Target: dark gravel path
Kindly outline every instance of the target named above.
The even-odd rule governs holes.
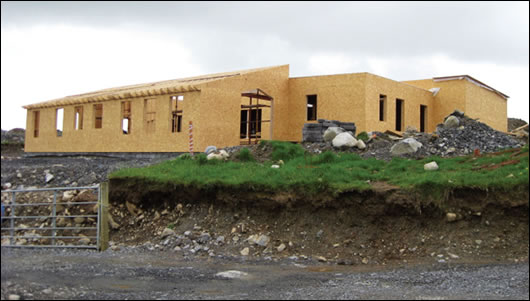
[[[3,300],[16,295],[22,299],[525,299],[529,299],[529,263],[506,264],[464,265],[419,265],[408,267],[355,266],[341,266],[284,260],[276,261],[246,261],[236,258],[218,258],[186,260],[176,253],[168,252],[108,251],[100,253],[92,251],[74,250],[30,250],[2,248],[1,283],[1,296]],[[230,279],[221,277],[216,273],[233,270],[245,273],[241,278]]]

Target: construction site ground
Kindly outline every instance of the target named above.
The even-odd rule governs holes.
[[[198,191],[179,189],[172,187],[151,189],[150,183],[130,183],[111,180],[110,209],[113,224],[110,234],[111,247],[101,255],[90,254],[85,257],[97,261],[94,257],[109,261],[108,265],[113,267],[120,260],[142,259],[148,270],[155,267],[160,275],[144,275],[145,279],[169,281],[161,266],[167,267],[172,261],[177,265],[188,265],[199,274],[186,278],[199,281],[203,277],[218,281],[213,272],[235,269],[255,275],[283,270],[283,265],[296,270],[295,284],[289,287],[257,277],[262,281],[252,285],[254,293],[236,294],[232,283],[224,288],[222,280],[210,289],[187,287],[192,291],[176,293],[155,294],[148,298],[218,298],[278,298],[274,286],[287,293],[283,298],[353,298],[351,294],[340,292],[325,295],[317,292],[316,288],[346,287],[345,283],[363,282],[365,278],[355,279],[356,272],[367,272],[366,277],[384,278],[389,276],[377,276],[378,271],[413,271],[417,267],[426,273],[431,269],[447,271],[455,267],[472,270],[489,269],[494,266],[526,268],[526,280],[512,277],[518,283],[516,295],[492,293],[481,295],[479,291],[466,295],[464,290],[459,293],[440,296],[444,298],[528,298],[528,255],[529,251],[528,188],[505,192],[469,189],[457,190],[448,195],[443,206],[435,206],[432,200],[419,198],[385,183],[372,183],[373,191],[345,193],[336,198],[321,196],[292,202],[293,197],[287,193],[261,193],[253,191]],[[11,248],[7,254],[2,248],[2,299],[7,299],[11,292],[24,295],[24,288],[17,286],[17,273],[14,269],[60,272],[51,267],[53,262],[63,266],[60,252],[21,251]],[[17,169],[21,179],[30,179],[36,166],[27,166],[27,160],[14,150],[6,154],[2,153],[2,174]],[[79,172],[88,170],[87,162],[96,167],[101,166],[100,159],[81,160],[77,158],[41,158],[45,165],[61,164],[65,175],[76,169],[76,164],[85,164]],[[118,283],[109,290],[124,293],[115,295],[65,293],[67,297],[110,298],[144,298],[145,292],[131,295],[127,294],[138,283]],[[36,254],[50,265],[49,269],[24,266],[24,262]],[[383,295],[372,291],[362,296],[369,298],[400,298],[390,284]],[[419,290],[417,295],[401,294],[401,298],[441,297],[427,290]],[[63,252],[66,262],[79,255],[76,251]],[[69,214],[89,209],[74,204]],[[260,283],[269,290],[270,294],[258,295]],[[37,298],[45,296],[35,289],[27,298]],[[306,278],[315,283],[313,288],[301,284]],[[211,264],[216,266],[203,273],[201,269]],[[314,272],[324,273],[326,277],[312,276]],[[122,160],[115,160],[121,167],[128,164]],[[113,165],[112,160],[104,158],[105,165]],[[79,258],[69,265],[83,264]],[[106,275],[104,267],[95,274]],[[131,267],[140,268],[137,260]],[[39,186],[26,181],[26,186]],[[249,267],[257,264],[270,267]],[[334,281],[338,277],[349,281]],[[31,163],[40,158],[31,158]]]

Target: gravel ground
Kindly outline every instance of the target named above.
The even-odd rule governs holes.
[[[525,299],[529,299],[529,263],[473,265],[467,264],[435,264],[404,267],[359,266],[340,266],[288,260],[270,261],[265,260],[253,261],[236,258],[185,259],[173,252],[141,252],[128,250],[99,252],[80,250],[54,250],[10,249],[2,248],[1,283],[1,300],[18,296],[22,299],[238,299]],[[225,278],[217,273],[231,271],[236,278]]]

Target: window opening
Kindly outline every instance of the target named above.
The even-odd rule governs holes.
[[[74,128],[75,130],[79,130],[83,129],[83,107],[81,106],[74,108],[75,115],[74,122]]]
[[[307,119],[308,121],[313,120],[317,120],[317,95],[307,95]]]
[[[425,105],[420,105],[420,132],[425,132],[427,127],[427,106]]]
[[[386,95],[380,95],[379,98],[379,121],[384,121],[385,119],[385,111]]]
[[[181,132],[182,128],[182,110],[179,110],[178,106],[178,102],[182,102],[184,98],[181,94],[180,96],[171,96],[170,104],[171,106],[171,132],[173,133],[177,132]]]
[[[402,131],[403,126],[404,114],[403,108],[404,106],[404,101],[401,99],[396,99],[396,131]]]
[[[63,132],[64,110],[63,108],[60,108],[56,109],[56,133],[57,137],[62,137]]]
[[[34,137],[38,137],[39,135],[39,131],[40,115],[40,111],[35,111],[33,112],[34,116]]]
[[[122,122],[121,126],[122,130],[122,133],[127,135],[131,133],[131,101],[123,101],[122,103],[121,101],[122,116],[121,120]]]
[[[94,104],[93,109],[94,107],[94,117],[95,115],[94,124],[96,129],[102,128],[103,109],[103,104]]]

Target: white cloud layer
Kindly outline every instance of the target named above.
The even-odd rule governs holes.
[[[23,105],[111,87],[251,68],[289,64],[292,77],[344,73],[369,72],[395,80],[410,80],[453,75],[468,74],[508,95],[508,116],[528,120],[529,88],[529,41],[528,2],[477,3],[459,2],[333,2],[244,3],[226,2],[96,2],[8,2],[2,1],[1,56],[1,111],[2,129],[25,127],[26,114]]]

